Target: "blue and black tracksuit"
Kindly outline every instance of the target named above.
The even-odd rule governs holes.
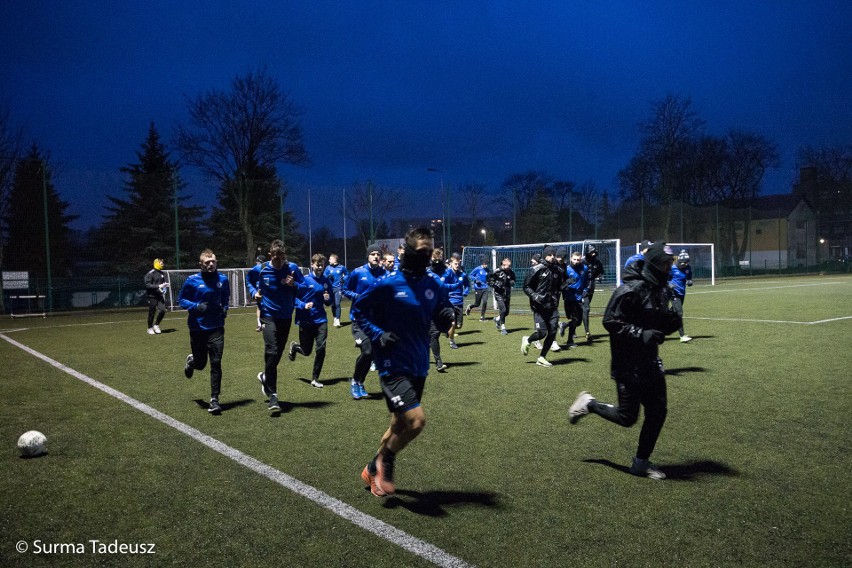
[[[295,298],[298,288],[304,281],[304,277],[296,264],[289,262],[284,262],[280,269],[276,269],[270,260],[262,265],[258,278],[258,289],[261,295],[260,309],[263,326],[264,352],[264,384],[269,391],[277,395],[277,368],[286,345],[292,323],[292,316],[295,305]],[[286,280],[290,275],[293,279],[292,284],[286,284]]]
[[[683,316],[683,306],[685,299],[686,287],[692,285],[692,270],[690,264],[677,264],[672,266],[671,272],[669,278],[669,287],[672,297],[672,309],[682,318]],[[681,338],[686,334],[682,324],[678,331]]]
[[[344,265],[338,264],[333,265],[329,265],[325,268],[324,275],[332,285],[333,290],[334,302],[332,306],[333,317],[339,320],[341,315],[341,306],[343,295],[343,290],[344,284],[349,274],[348,270]]]
[[[199,370],[204,369],[209,358],[210,370],[211,399],[218,399],[221,388],[222,371],[221,364],[224,345],[224,325],[228,310],[230,295],[230,285],[226,276],[217,271],[212,273],[203,272],[192,275],[184,283],[178,296],[178,301],[181,307],[188,311],[188,325],[193,359],[192,368]]]
[[[304,281],[298,289],[295,301],[296,311],[295,321],[299,328],[299,342],[294,346],[294,350],[308,357],[312,352],[315,343],[316,347],[312,378],[318,381],[322,369],[326,353],[326,342],[328,330],[328,321],[325,309],[326,305],[333,305],[334,300],[332,284],[326,276],[322,275],[318,277],[312,273],[304,276]],[[307,310],[306,305],[313,303],[311,308]]]
[[[487,307],[487,293],[489,288],[487,283],[490,272],[487,267],[480,265],[470,273],[469,278],[472,283],[475,296],[475,300],[470,309],[476,308],[481,306],[481,319],[484,318]]]
[[[385,269],[380,266],[372,269],[368,263],[351,272],[345,282],[343,289],[343,295],[350,299],[353,303],[376,281],[386,275]],[[356,361],[352,380],[362,385],[373,361],[372,346],[367,336],[361,329],[354,319],[350,309],[350,319],[352,323],[352,332],[355,343],[361,352]]]

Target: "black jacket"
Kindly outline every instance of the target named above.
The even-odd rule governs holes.
[[[557,308],[560,288],[563,281],[564,275],[557,264],[544,261],[532,268],[527,275],[523,287],[525,293],[529,296],[531,310],[538,312],[544,312],[551,311]]]
[[[506,297],[510,296],[512,288],[514,287],[516,280],[516,276],[514,272],[511,268],[507,269],[500,267],[488,275],[487,280],[487,284],[493,288],[495,295]]]
[[[155,269],[151,269],[144,277],[144,281],[147,297],[152,298],[162,298],[163,296],[162,292],[159,286],[166,281],[165,275],[162,271]]]
[[[659,369],[658,347],[662,337],[672,333],[681,327],[681,318],[669,307],[666,280],[652,273],[650,267],[646,268],[644,261],[637,261],[628,266],[623,273],[624,283],[616,289],[607,305],[603,318],[603,324],[610,335],[611,359],[611,371],[613,379],[622,380],[627,376],[639,377],[649,370]],[[662,332],[655,336],[652,331]]]

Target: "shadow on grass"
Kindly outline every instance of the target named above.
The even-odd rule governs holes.
[[[417,514],[433,517],[441,517],[449,515],[444,506],[470,505],[488,507],[500,507],[497,494],[489,492],[432,491],[422,492],[397,489],[396,494],[386,500],[383,506],[389,509],[401,507]]]
[[[450,362],[444,361],[444,363],[448,365],[448,368],[463,367],[479,365],[483,363],[479,361],[470,361]]]
[[[178,329],[174,328],[170,328],[166,329],[161,329],[161,333],[163,334],[174,333],[178,331]]]
[[[666,369],[665,371],[665,375],[670,376],[679,376],[686,373],[702,373],[707,370],[703,367],[680,367],[682,368]]]
[[[219,402],[223,412],[242,406],[245,406],[256,402],[252,399],[242,399],[242,400],[226,402]],[[201,399],[195,399],[195,403],[201,408],[205,410],[209,410],[209,402]]]
[[[694,460],[679,464],[656,464],[659,469],[665,473],[668,480],[681,481],[691,481],[703,475],[712,475],[735,476],[739,475],[739,472],[723,463],[710,460]],[[629,466],[614,463],[605,459],[585,459],[584,462],[604,465],[621,472],[630,475]]]
[[[467,341],[463,343],[458,343],[459,347],[461,348],[469,346],[480,345],[482,345],[486,343],[483,341],[473,341],[467,342]]]
[[[482,333],[482,330],[481,330],[462,329],[464,330],[461,330],[457,331],[457,335],[461,335],[476,334]]]
[[[323,408],[332,404],[332,402],[324,401],[294,402],[286,401],[279,401],[282,414],[291,412],[297,408],[318,409]]]
[[[586,358],[578,357],[571,357],[567,358],[553,359],[549,361],[555,366],[566,365],[578,362],[589,362],[590,360]]]
[[[319,379],[319,382],[326,386],[331,386],[342,382],[349,383],[351,379],[347,377],[340,378],[324,379]],[[309,385],[311,384],[311,380],[300,376],[297,380],[306,384]]]

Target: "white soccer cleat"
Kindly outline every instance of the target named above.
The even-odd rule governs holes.
[[[532,343],[532,344],[536,349],[541,350],[542,348],[542,344],[540,340],[538,340]]]
[[[521,352],[523,355],[527,355],[529,351],[529,347],[530,345],[529,340],[529,336],[524,336],[522,337],[521,346]]]
[[[554,365],[553,364],[546,360],[543,356],[539,356],[536,361],[536,365],[538,366],[547,367],[551,367]]]
[[[151,335],[155,335],[156,333],[153,327],[147,329],[147,334]]]
[[[561,351],[561,348],[556,341],[554,341],[551,346],[550,351],[555,352]]]
[[[153,329],[155,334],[160,334],[162,333],[160,328],[159,325],[154,325],[152,329]]]
[[[630,469],[630,473],[637,476],[649,478],[655,480],[662,480],[666,479],[666,475],[653,464],[646,459],[645,460],[634,457]]]
[[[683,335],[680,339],[680,342],[685,343],[686,343],[692,340],[692,338],[691,337],[687,335]]]
[[[571,424],[577,424],[575,423],[588,414],[588,406],[591,401],[596,400],[587,391],[582,391],[574,402],[570,407],[568,412],[569,416],[569,420]]]

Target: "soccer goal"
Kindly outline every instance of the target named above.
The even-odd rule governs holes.
[[[246,275],[252,269],[248,268],[220,269],[220,267],[219,272],[225,275],[228,279],[230,287],[230,293],[229,306],[234,307],[244,307],[254,303],[252,299],[248,298],[248,291],[246,285]],[[164,273],[169,286],[168,290],[165,296],[169,306],[169,310],[173,311],[181,309],[177,299],[178,295],[186,280],[192,275],[198,273],[198,270],[165,270]]]
[[[552,246],[558,249],[565,248],[569,257],[573,252],[578,251],[585,255],[589,245],[594,245],[598,252],[598,258],[603,266],[602,284],[614,286],[620,281],[622,264],[621,257],[621,244],[620,239],[598,239],[579,241],[525,244],[487,247],[468,246],[464,248],[462,258],[462,266],[467,273],[480,264],[480,257],[485,256],[492,271],[498,268],[504,258],[509,258],[512,263],[512,268],[516,275],[515,289],[521,289],[525,278],[530,269],[533,255],[540,254],[545,246]]]
[[[690,257],[690,263],[693,273],[693,281],[700,280],[715,286],[715,245],[712,243],[668,243],[676,256],[682,251],[686,251]],[[631,248],[630,254],[634,254],[640,252],[641,243],[636,243],[634,248]]]

